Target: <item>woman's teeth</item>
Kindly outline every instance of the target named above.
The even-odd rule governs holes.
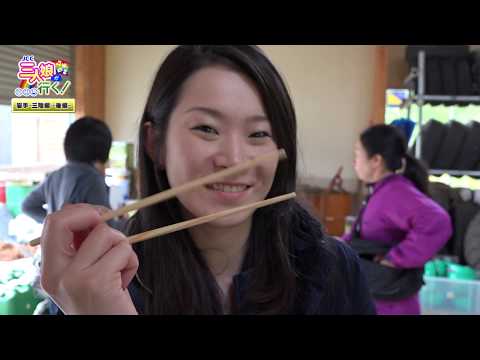
[[[235,193],[242,192],[247,190],[249,186],[245,185],[232,185],[216,184],[212,184],[214,185],[209,185],[208,188],[215,191],[230,193]]]

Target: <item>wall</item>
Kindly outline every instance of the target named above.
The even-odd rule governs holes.
[[[146,46],[137,45],[133,46],[106,46],[106,105],[106,121],[112,129],[114,139],[120,141],[133,141],[136,139],[138,126],[155,73],[162,60],[174,46],[163,45],[161,46]]]
[[[409,73],[409,68],[407,63],[405,59],[406,53],[406,45],[387,45],[388,53],[388,88],[404,88],[404,82],[407,77]]]
[[[344,174],[346,188],[351,191],[356,190],[357,183],[352,166],[353,160],[353,146],[360,131],[367,126],[372,107],[372,99],[374,72],[374,46],[328,45],[313,45],[309,46],[291,45],[261,45],[287,81],[297,111],[300,149],[299,173],[303,181],[312,185],[326,186],[341,164],[345,167]],[[155,72],[164,57],[175,46],[169,45],[157,46],[106,46],[106,121],[111,127],[116,140],[135,141],[138,125]]]

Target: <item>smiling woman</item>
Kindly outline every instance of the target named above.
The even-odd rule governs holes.
[[[356,257],[348,247],[324,235],[320,224],[293,200],[256,210],[246,210],[202,225],[130,247],[125,236],[102,225],[96,210],[86,206],[72,206],[55,214],[48,220],[42,240],[42,285],[65,313],[176,314],[373,314],[374,308]],[[173,50],[160,67],[151,90],[140,124],[139,153],[140,195],[145,198],[276,150],[284,149],[288,160],[280,163],[277,159],[263,162],[241,173],[179,195],[174,199],[139,210],[131,220],[127,232],[131,235],[238,207],[294,192],[296,183],[297,127],[293,104],[281,76],[261,50],[254,46],[180,46]],[[76,254],[69,247],[75,231],[92,230]]]

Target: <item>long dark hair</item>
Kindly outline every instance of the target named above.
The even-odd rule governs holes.
[[[157,73],[141,120],[139,139],[139,191],[142,198],[170,188],[165,170],[158,166],[159,162],[150,158],[145,149],[145,123],[151,122],[156,130],[155,155],[160,156],[170,116],[176,105],[185,81],[202,68],[214,65],[223,65],[243,74],[254,82],[259,92],[273,131],[273,138],[279,148],[285,149],[289,160],[280,163],[268,198],[295,191],[296,175],[297,139],[296,116],[292,102],[281,76],[260,49],[254,46],[217,46],[197,45],[176,47],[166,58]],[[204,259],[192,240],[187,230],[144,243],[134,248],[140,259],[139,276],[145,287],[145,312],[149,314],[219,314],[223,312],[217,284]],[[244,265],[252,271],[252,282],[246,295],[247,302],[255,304],[256,313],[287,313],[293,304],[297,280],[291,257],[292,236],[289,227],[291,215],[297,205],[291,201],[255,211],[251,233]],[[139,211],[131,220],[127,233],[132,234],[183,221],[180,203],[175,199]]]
[[[392,172],[397,172],[403,170],[402,175],[409,179],[423,193],[428,195],[428,172],[426,168],[420,161],[408,154],[407,143],[405,136],[401,131],[393,126],[385,125],[376,125],[365,130],[361,135],[360,140],[367,153],[370,158],[376,155],[380,155],[384,160],[386,168]]]

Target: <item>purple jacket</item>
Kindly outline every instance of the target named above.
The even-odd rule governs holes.
[[[399,175],[391,175],[376,184],[370,199],[362,217],[360,238],[376,241],[393,246],[385,258],[399,268],[418,268],[423,266],[440,251],[452,235],[453,227],[450,217],[446,211],[431,199],[420,192],[412,182],[403,176]],[[396,301],[390,301],[374,300],[378,315],[420,315],[421,311],[418,293],[410,298]],[[344,236],[343,241],[350,242],[353,233]]]
[[[385,258],[390,261],[398,268],[417,268],[423,266],[436,255],[451,237],[453,229],[450,217],[446,211],[431,199],[420,192],[410,180],[400,175],[390,175],[375,185],[372,195],[363,215],[361,227],[361,238],[384,243],[393,247]],[[346,234],[343,239],[348,242],[353,234]]]

